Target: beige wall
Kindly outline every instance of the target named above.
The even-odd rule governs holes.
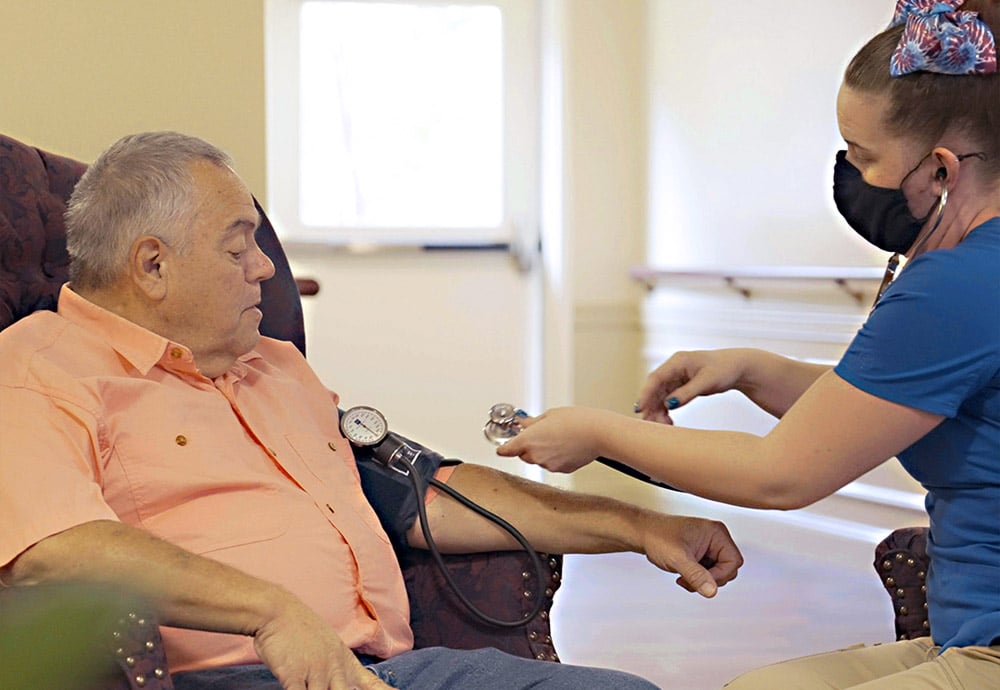
[[[82,3],[63,0],[5,1],[0,16],[0,43],[5,53],[0,75],[0,131],[42,148],[89,161],[120,136],[134,131],[173,129],[200,136],[226,149],[235,159],[240,173],[259,197],[265,194],[263,2],[216,0],[88,0]]]
[[[647,2],[612,0],[570,0],[566,2],[565,25],[566,57],[565,112],[566,186],[565,190],[566,230],[570,237],[573,307],[573,403],[629,412],[645,373],[640,355],[641,331],[638,306],[644,293],[629,277],[629,267],[643,262],[646,226],[645,200],[646,138],[645,30]]]

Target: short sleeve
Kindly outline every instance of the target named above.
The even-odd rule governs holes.
[[[957,249],[931,252],[913,261],[891,286],[854,339],[835,370],[838,375],[856,387],[884,399],[946,417],[954,417],[962,403],[996,378],[1000,365],[1000,283],[996,270],[998,255],[980,257],[982,266],[967,260],[970,252],[960,253]]]
[[[96,423],[92,415],[77,405],[49,397],[29,388],[0,385],[0,416],[3,422],[0,437],[0,485],[3,495],[0,505],[0,565],[5,565],[29,547],[45,538],[80,524],[95,520],[118,520],[103,498],[101,490]]]

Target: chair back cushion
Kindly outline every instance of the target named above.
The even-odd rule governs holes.
[[[83,163],[35,149],[0,133],[0,331],[27,314],[40,309],[55,309],[60,286],[67,280],[69,259],[66,249],[64,214],[66,203],[76,183],[86,168]]]

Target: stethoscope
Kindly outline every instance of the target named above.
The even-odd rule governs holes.
[[[483,432],[488,441],[497,446],[501,446],[520,433],[523,428],[521,421],[529,416],[524,410],[507,403],[499,403],[492,406],[489,411],[489,418],[483,428]],[[619,461],[604,457],[597,457],[595,461],[626,475],[652,485],[676,491],[677,488],[657,480]]]

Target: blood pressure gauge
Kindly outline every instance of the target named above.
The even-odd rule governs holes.
[[[345,437],[353,444],[357,446],[375,446],[382,442],[386,437],[388,430],[385,416],[378,410],[369,406],[356,406],[349,409],[342,414],[340,421],[341,430]]]

